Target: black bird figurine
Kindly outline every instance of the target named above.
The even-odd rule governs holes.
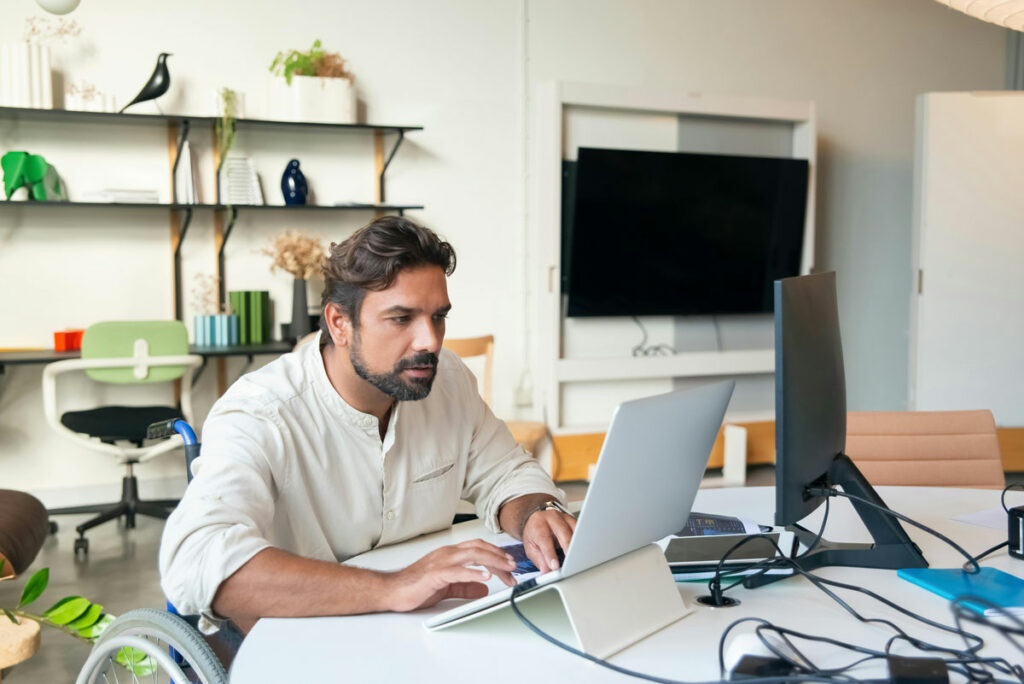
[[[168,90],[170,86],[170,75],[166,63],[167,57],[171,56],[170,53],[160,53],[156,65],[152,74],[147,82],[133,100],[123,107],[119,112],[123,112],[129,107],[135,104],[146,101],[155,99],[165,94]]]

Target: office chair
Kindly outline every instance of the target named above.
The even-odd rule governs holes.
[[[846,452],[872,485],[946,486],[951,487],[1001,489],[1006,485],[993,414],[987,410],[963,410],[958,411],[848,412],[847,418]]]
[[[126,467],[120,500],[113,504],[97,504],[51,509],[49,515],[96,513],[100,514],[75,528],[79,535],[74,544],[75,553],[88,554],[86,531],[104,522],[125,517],[127,528],[134,528],[136,513],[166,519],[177,500],[140,501],[134,466],[182,446],[181,438],[176,437],[145,445],[147,427],[153,422],[178,418],[192,419],[191,390],[193,370],[202,364],[202,356],[188,354],[188,341],[186,327],[178,321],[99,322],[85,330],[82,342],[82,357],[49,364],[43,371],[42,392],[46,422],[55,431],[79,445],[112,456]],[[181,380],[180,408],[166,405],[129,406],[114,405],[58,413],[58,376],[72,371],[83,371],[95,382],[120,384],[147,384]]]

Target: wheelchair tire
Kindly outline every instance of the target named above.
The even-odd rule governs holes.
[[[77,680],[77,684],[89,684],[108,681],[148,681],[199,682],[203,684],[227,684],[227,675],[220,661],[200,633],[181,618],[162,610],[144,608],[130,611],[114,620],[99,637]],[[127,646],[144,651],[154,659],[159,672],[139,678],[115,662],[118,651]],[[184,661],[177,663],[168,656],[168,647],[174,648]],[[113,668],[120,668],[117,678],[105,675]]]

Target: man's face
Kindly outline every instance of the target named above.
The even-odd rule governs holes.
[[[419,400],[426,397],[431,389],[445,332],[445,319],[451,307],[447,292],[446,277],[442,269],[436,266],[424,266],[400,271],[392,286],[383,291],[367,293],[362,304],[358,326],[354,328],[349,350],[350,362],[358,375],[385,394],[399,401]]]

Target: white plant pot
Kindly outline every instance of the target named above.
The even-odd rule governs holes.
[[[267,114],[270,119],[290,121],[334,123],[356,123],[356,102],[355,89],[348,79],[299,76],[293,76],[291,86],[281,77],[274,78],[268,91]]]

